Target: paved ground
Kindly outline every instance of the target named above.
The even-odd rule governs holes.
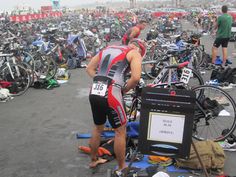
[[[92,174],[87,165],[89,162],[89,156],[77,152],[77,145],[87,145],[87,140],[76,140],[75,135],[76,132],[87,133],[91,132],[92,124],[91,113],[88,101],[88,91],[91,80],[86,74],[84,69],[72,70],[72,76],[68,83],[60,87],[53,90],[40,90],[30,89],[26,94],[6,103],[0,103],[0,177],[91,177],[102,177],[106,176],[107,169],[116,166],[114,161],[106,164],[101,167],[96,174]],[[227,159],[225,167],[226,174],[236,175],[236,164],[235,166],[236,153],[227,153]],[[212,39],[205,37],[204,42],[209,50],[212,45]],[[233,45],[230,44],[229,54],[233,52]],[[170,174],[170,176],[178,176],[178,174]]]

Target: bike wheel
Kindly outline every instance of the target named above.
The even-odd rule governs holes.
[[[134,121],[138,118],[140,114],[140,110],[141,102],[139,98],[137,97],[133,97],[133,94],[131,93],[127,93],[129,94],[125,94],[123,97],[125,109],[126,111],[127,119],[129,122]]]
[[[29,72],[21,65],[17,64],[8,64],[10,65],[6,65],[0,72],[0,78],[5,81],[12,83],[12,90],[10,90],[12,95],[14,96],[18,96],[24,94],[29,87],[31,79],[30,78]]]
[[[46,77],[47,79],[51,79],[56,75],[58,67],[56,63],[51,57],[47,56],[46,59],[47,59],[48,71]]]
[[[33,69],[32,66],[25,62],[21,62],[20,64],[26,69],[29,74],[30,78],[30,85],[33,85],[34,81],[34,76],[35,74]]]
[[[194,68],[195,69],[200,69],[204,63],[203,54],[202,50],[200,48],[196,48],[195,51],[195,53],[194,53],[192,58],[193,62],[192,60],[192,64]]]
[[[37,73],[37,77],[40,79],[46,79],[44,78],[50,79],[54,77],[57,71],[57,65],[55,61],[51,58],[48,56],[37,56],[34,61],[35,63],[35,72]]]
[[[156,78],[163,67],[162,63],[157,60],[145,60],[142,62],[142,66],[143,70],[147,76],[151,79],[155,79]]]
[[[194,117],[193,132],[193,137],[199,140],[206,140],[208,139],[216,141],[221,141],[228,137],[235,130],[236,122],[235,120],[236,116],[236,105],[232,97],[228,93],[221,89],[217,87],[205,85],[201,86],[192,89],[196,94],[196,105]],[[224,130],[228,130],[226,134],[222,134]]]
[[[197,70],[191,68],[192,72],[192,74],[190,79],[187,85],[189,89],[199,86],[204,85],[204,83],[203,79]],[[183,69],[178,69],[177,72],[175,80],[178,82],[180,80],[182,73]],[[168,81],[168,72],[163,76],[162,83],[164,83]]]

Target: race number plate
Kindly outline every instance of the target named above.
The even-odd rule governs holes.
[[[97,83],[93,83],[91,93],[92,95],[105,96],[107,89],[107,84],[105,83],[99,82],[95,82]]]
[[[184,82],[182,83],[188,84],[189,81],[192,75],[192,70],[187,68],[183,68],[182,74],[180,80],[180,82]]]

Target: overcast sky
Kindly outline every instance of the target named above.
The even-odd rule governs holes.
[[[9,10],[11,10],[18,5],[20,5],[22,6],[23,4],[35,8],[39,9],[40,6],[45,5],[49,5],[51,4],[51,0],[0,0],[0,11]],[[61,5],[69,6],[71,7],[86,3],[94,2],[99,1],[105,1],[103,0],[61,0]]]

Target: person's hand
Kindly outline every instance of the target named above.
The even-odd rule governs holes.
[[[216,35],[216,30],[212,30],[211,35],[214,36]]]
[[[126,88],[127,84],[127,83],[122,87],[121,91],[122,95],[126,94],[127,90]]]

